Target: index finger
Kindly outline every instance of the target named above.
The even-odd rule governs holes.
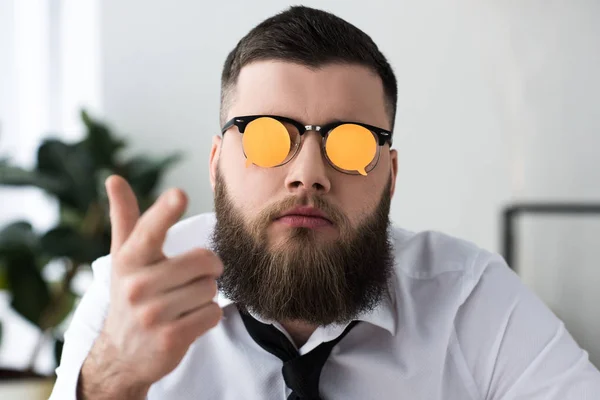
[[[133,231],[122,248],[121,253],[122,260],[129,265],[143,266],[152,264],[165,258],[162,248],[168,231],[182,216],[186,209],[187,205],[187,196],[180,189],[173,189],[164,193],[142,216],[138,221]]]
[[[105,182],[106,189],[108,197],[110,210],[111,232],[111,254],[116,253],[127,239],[130,234],[133,230],[139,218],[140,212],[136,197],[132,189],[126,180],[121,177],[116,175],[111,175]]]

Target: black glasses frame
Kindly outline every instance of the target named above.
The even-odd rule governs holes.
[[[235,117],[228,121],[223,127],[221,133],[224,135],[226,131],[230,129],[234,125],[238,128],[239,132],[243,134],[248,124],[256,119],[265,117],[272,118],[278,121],[288,123],[297,128],[300,136],[309,131],[317,131],[324,139],[328,133],[339,126],[347,124],[353,124],[364,127],[372,132],[376,135],[379,146],[383,146],[386,142],[392,145],[392,132],[384,129],[363,123],[347,121],[337,121],[323,125],[305,125],[293,119],[275,115],[250,115],[248,116],[243,116]]]

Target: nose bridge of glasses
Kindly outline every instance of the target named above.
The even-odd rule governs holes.
[[[313,131],[320,132],[321,130],[321,126],[317,125],[305,125],[304,127],[305,131]]]
[[[304,132],[302,133],[308,133],[309,131],[313,131],[320,135],[323,139],[325,137],[325,133],[327,133],[321,129],[324,128],[320,125],[305,125],[304,128]]]

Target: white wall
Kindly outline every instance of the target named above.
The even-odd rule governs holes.
[[[0,158],[9,156],[12,162],[29,168],[35,162],[37,146],[41,137],[49,127],[47,105],[49,100],[47,67],[48,63],[48,47],[46,42],[48,22],[47,18],[48,6],[43,2],[38,2],[34,8],[30,1],[5,0],[0,3]],[[23,219],[32,220],[35,227],[41,229],[46,228],[55,221],[55,209],[37,190],[31,190],[0,188],[0,225],[12,220]]]
[[[498,222],[501,206],[509,201],[547,199],[600,200],[600,111],[600,77],[600,3],[593,1],[395,1],[330,1],[302,1],[334,12],[371,34],[396,70],[399,86],[399,103],[395,144],[400,153],[399,189],[393,201],[392,218],[396,223],[413,230],[436,229],[471,240],[489,249],[499,250]],[[102,1],[102,72],[105,116],[122,132],[127,133],[131,144],[138,151],[156,154],[182,149],[187,152],[187,159],[167,177],[167,186],[182,186],[191,196],[190,214],[212,210],[212,196],[208,180],[208,156],[211,136],[219,132],[218,119],[220,73],[224,59],[239,39],[258,22],[288,6],[285,1],[241,1],[213,2],[153,0]],[[600,316],[593,309],[599,302],[600,273],[596,262],[599,221],[567,222],[527,220],[522,225],[525,250],[520,256],[521,275],[567,323],[579,341],[592,351],[595,361],[600,364]],[[564,228],[576,229],[567,235]]]
[[[523,165],[513,187],[513,196],[520,199],[551,199],[557,201],[579,201],[600,203],[600,54],[600,3],[596,1],[554,2],[531,2],[498,9],[502,16],[502,30],[506,36],[503,69],[496,72],[504,78],[498,82],[498,94],[504,105],[501,113],[506,129],[515,133],[516,142],[515,165]],[[600,263],[600,214],[596,217],[525,217],[520,225],[524,250],[519,258],[520,273],[524,281],[534,289],[564,321],[579,343],[591,353],[592,360],[600,367]]]
[[[420,2],[399,2],[395,6],[386,1],[370,1],[368,8],[361,2],[316,1],[303,3],[332,10],[369,33],[389,58],[397,73],[400,93],[395,144],[400,153],[399,192],[394,200],[393,219],[407,227],[417,229],[436,228],[464,237],[473,238],[486,247],[495,247],[497,240],[495,225],[498,206],[510,196],[510,179],[508,169],[509,149],[496,113],[497,99],[490,96],[487,71],[482,69],[481,49],[492,35],[472,35],[481,28],[481,16],[490,20],[476,4],[470,13],[445,1],[434,7]],[[188,160],[169,176],[168,184],[184,186],[191,196],[190,213],[211,210],[212,196],[208,182],[207,162],[211,136],[219,132],[218,117],[220,73],[226,55],[245,33],[264,18],[285,8],[287,2],[277,1],[245,2],[241,1],[217,2],[208,7],[203,2],[191,1],[178,2],[130,0],[103,2],[102,25],[104,108],[108,117],[120,131],[127,133],[134,147],[150,153],[182,148],[187,151]]]
[[[83,125],[79,120],[79,109],[83,104],[95,112],[100,111],[99,45],[98,0],[0,0],[0,157],[8,156],[15,163],[26,168],[34,166],[38,145],[44,137],[51,135],[68,141],[81,138]],[[39,190],[28,188],[0,188],[0,227],[10,222],[23,219],[31,222],[35,229],[42,232],[56,225],[58,214],[58,204]],[[3,337],[0,346],[0,367],[26,368],[38,336],[37,329],[10,309],[6,294],[0,291],[0,319],[3,324]],[[55,367],[51,347],[44,346],[35,364],[37,370],[43,373],[50,373]],[[63,271],[58,262],[43,272],[59,277]]]

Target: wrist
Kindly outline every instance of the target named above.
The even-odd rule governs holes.
[[[101,334],[93,346],[82,366],[79,376],[77,387],[77,400],[121,400],[144,400],[151,385],[135,381],[133,372],[119,361],[118,353]]]

